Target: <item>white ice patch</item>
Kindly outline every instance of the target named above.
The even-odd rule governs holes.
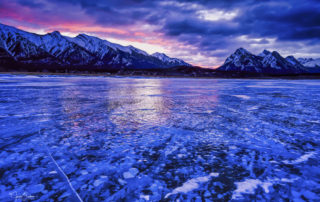
[[[103,183],[103,181],[99,179],[94,181],[94,186],[96,187]]]
[[[306,122],[313,123],[320,124],[320,121],[318,120],[309,120]]]
[[[176,146],[174,146],[169,148],[164,152],[166,157],[167,156],[169,155],[178,149],[178,147]]]
[[[283,182],[292,183],[299,179],[299,178],[296,177],[291,179],[285,178],[281,178],[280,181]]]
[[[251,98],[250,97],[246,95],[232,95],[235,97],[247,100]]]
[[[126,179],[133,178],[139,173],[139,170],[136,168],[130,168],[129,171],[123,173],[123,177]]]
[[[282,161],[286,164],[296,164],[301,163],[306,161],[310,158],[316,154],[316,152],[310,152],[308,153],[307,153],[301,156],[295,160],[290,161],[288,160],[287,160]]]
[[[251,106],[253,107],[249,107],[248,110],[250,111],[259,109],[259,107],[257,106]]]
[[[166,195],[165,198],[170,197],[168,196],[173,195],[179,193],[186,193],[198,188],[199,187],[199,183],[203,183],[209,181],[211,177],[218,177],[219,175],[219,173],[210,173],[209,175],[201,177],[196,178],[189,180],[186,182],[180,187],[175,188],[174,190]]]
[[[150,200],[150,196],[148,195],[140,195],[140,199],[145,199],[143,200],[149,201]]]
[[[85,170],[81,170],[80,173],[83,175],[87,175],[89,173]]]
[[[267,194],[268,192],[269,194],[269,187],[272,186],[272,183],[268,182],[263,182],[257,179],[248,179],[242,182],[235,182],[237,189],[233,192],[232,199],[238,199],[242,198],[242,194],[254,194],[255,189],[259,187],[257,186],[261,186]]]

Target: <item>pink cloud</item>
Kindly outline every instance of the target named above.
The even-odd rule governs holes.
[[[184,44],[173,39],[167,38],[162,32],[156,32],[153,30],[140,25],[118,26],[103,26],[98,24],[84,12],[82,11],[80,7],[74,8],[68,8],[68,6],[61,9],[50,5],[47,5],[48,9],[29,8],[31,7],[21,5],[13,1],[4,0],[0,6],[0,19],[2,23],[6,23],[8,24],[24,30],[38,33],[50,32],[57,30],[61,32],[66,32],[75,34],[86,33],[108,39],[109,38],[113,38],[123,40],[130,42],[135,42],[154,45],[162,47],[166,50],[168,55],[172,57],[181,57],[181,54],[176,54],[180,51],[177,49],[186,50],[188,47]],[[208,66],[193,60],[193,56],[189,53],[184,52],[188,55],[183,55],[182,59],[184,59],[191,64],[201,66]]]

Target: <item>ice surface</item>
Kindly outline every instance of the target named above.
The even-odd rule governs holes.
[[[244,201],[319,201],[319,189],[320,161],[317,157],[320,152],[320,80],[270,80],[147,78],[61,76],[18,76],[17,75],[0,75],[0,201],[12,201],[19,196],[37,201],[72,201],[78,198],[84,201],[145,201],[194,201],[198,200],[217,201],[239,200]]]

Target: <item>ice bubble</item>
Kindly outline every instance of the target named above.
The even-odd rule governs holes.
[[[128,182],[125,181],[120,178],[119,177],[118,182],[122,185],[124,185]]]
[[[123,173],[123,177],[126,179],[133,178],[139,173],[139,170],[136,168],[130,168],[129,171]]]
[[[207,190],[204,194],[205,197],[210,197],[211,195],[211,193]]]
[[[100,179],[94,181],[94,186],[96,187],[103,183],[103,182],[105,182]]]
[[[178,154],[178,156],[177,154],[178,158],[183,158],[185,156],[182,154]]]
[[[87,175],[89,173],[85,170],[82,170],[80,171],[81,175]]]
[[[43,191],[45,187],[43,184],[36,184],[38,185],[33,185],[29,187],[29,191],[31,194],[38,193]]]

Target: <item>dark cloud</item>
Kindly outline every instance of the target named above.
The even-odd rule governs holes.
[[[198,36],[205,36],[200,39],[199,50],[203,50],[210,54],[210,50],[216,50],[222,48],[236,48],[240,45],[246,47],[259,44],[262,46],[271,43],[266,39],[271,38],[275,38],[277,43],[284,41],[290,41],[294,44],[299,42],[307,44],[311,40],[316,43],[320,43],[320,6],[319,1],[298,1],[300,0],[284,1],[241,1],[241,3],[237,1],[196,1],[211,8],[217,8],[225,10],[231,9],[238,10],[238,16],[229,21],[225,21],[221,20],[212,22],[188,16],[184,19],[179,21],[170,20],[162,27],[163,32],[170,36],[179,38],[179,36],[187,34],[191,40],[187,40],[185,36],[183,40],[194,44],[193,40]],[[242,42],[233,40],[233,39],[241,36],[245,36],[249,39]],[[251,38],[259,38],[256,40],[248,40]]]
[[[25,0],[16,0],[19,5],[41,10],[50,10],[50,4],[61,5],[61,10],[63,10],[65,5],[71,5],[80,7],[83,12],[93,21],[98,25],[103,26],[124,27],[145,24],[152,25],[157,27],[156,32],[162,33],[166,37],[194,47],[203,55],[219,57],[221,60],[239,46],[248,47],[259,48],[263,49],[263,46],[269,46],[280,47],[272,43],[285,44],[291,41],[291,44],[304,44],[307,46],[311,40],[313,44],[320,42],[320,0],[314,0],[229,0],[152,0],[154,1],[144,0],[59,0],[52,1],[46,0],[39,1]],[[200,16],[202,11],[214,18],[232,12],[237,14],[232,18],[223,17],[211,20],[205,16]]]
[[[19,4],[25,6],[27,6],[33,8],[44,8],[44,4],[41,2],[33,0],[18,0]]]
[[[242,24],[252,31],[252,33],[260,36],[267,37],[269,36],[276,37],[281,40],[299,40],[310,39],[315,38],[320,39],[319,31],[320,21],[320,6],[314,2],[310,3],[305,3],[309,1],[302,2],[299,5],[299,1],[294,2],[293,0],[291,4],[284,2],[274,2],[266,4],[261,4],[248,9],[245,15],[241,16],[237,19]]]

